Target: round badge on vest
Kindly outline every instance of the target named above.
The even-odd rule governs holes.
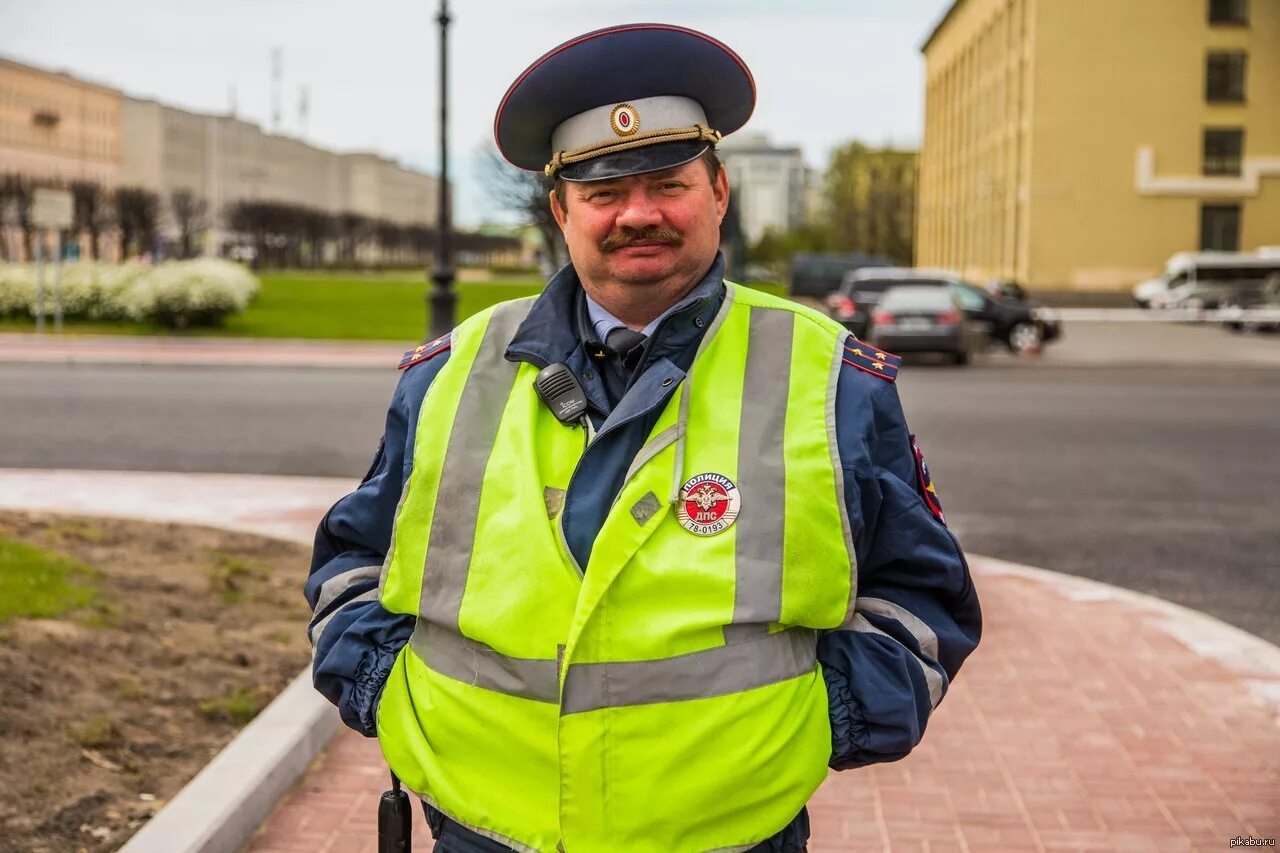
[[[703,536],[715,535],[724,531],[734,523],[740,508],[740,493],[733,481],[722,475],[714,473],[702,473],[691,478],[682,486],[676,512],[681,525],[691,532]]]

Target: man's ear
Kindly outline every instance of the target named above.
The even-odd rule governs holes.
[[[722,164],[715,179],[712,183],[714,197],[718,219],[722,222],[727,213],[730,191],[727,169]]]
[[[551,211],[559,227],[563,232],[565,225],[565,221],[567,217],[567,211],[561,206],[558,195],[553,188],[549,193],[549,202]]]

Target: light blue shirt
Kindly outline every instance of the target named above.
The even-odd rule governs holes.
[[[616,328],[627,327],[625,323],[617,318],[594,300],[584,289],[589,320],[592,324],[598,340],[602,342],[606,341],[608,334]],[[647,337],[651,336],[661,321],[667,316],[697,298],[691,293],[683,299],[670,307],[639,331]]]

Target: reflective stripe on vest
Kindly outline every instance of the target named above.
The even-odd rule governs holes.
[[[530,303],[506,303],[470,319],[455,331],[452,354],[422,403],[412,473],[396,517],[392,549],[382,573],[382,603],[390,610],[419,617],[410,644],[398,657],[379,706],[378,731],[384,752],[398,776],[460,822],[529,849],[699,850],[748,848],[784,827],[824,777],[830,747],[825,688],[816,661],[817,635],[848,620],[855,589],[853,552],[834,440],[834,397],[844,333],[827,319],[788,302],[730,286],[721,310],[704,336],[696,359],[633,461],[595,542],[585,574],[575,565],[562,536],[563,508],[547,496],[564,496],[583,449],[583,432],[556,422],[531,389],[537,367],[506,361],[505,350]],[[702,472],[726,475],[741,493],[741,512],[734,524],[714,536],[697,536],[681,527],[673,510],[683,483]]]
[[[756,639],[665,659],[576,664],[576,677],[563,696],[562,713],[568,714],[605,708],[705,698],[743,691],[792,678],[814,669],[816,640],[813,630],[795,628],[772,634],[764,633]],[[516,697],[547,703],[560,702],[557,660],[524,659],[502,654],[483,644],[420,619],[411,640],[413,649],[430,669],[464,683]]]

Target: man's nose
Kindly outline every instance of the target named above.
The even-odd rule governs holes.
[[[616,226],[634,229],[640,229],[662,225],[662,214],[660,209],[649,196],[644,188],[638,187],[628,193],[624,199],[615,222]]]

